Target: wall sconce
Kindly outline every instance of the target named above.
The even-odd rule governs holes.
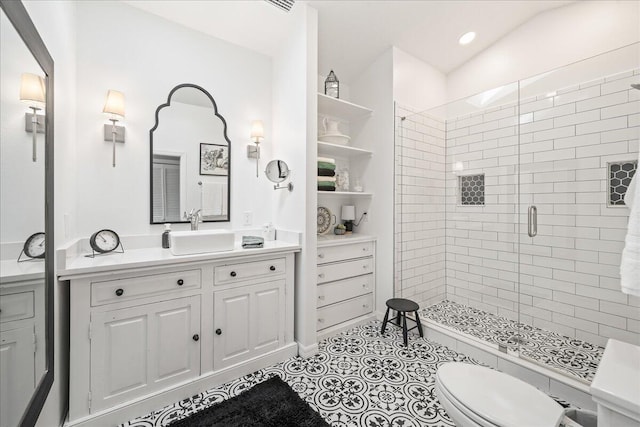
[[[32,159],[35,163],[37,159],[37,149],[36,145],[37,137],[37,133],[44,133],[44,116],[38,116],[36,112],[45,108],[45,83],[43,78],[37,75],[29,73],[23,73],[21,77],[20,96],[20,100],[26,103],[33,113],[25,113],[25,132],[32,132]]]
[[[103,110],[104,113],[109,115],[109,119],[112,123],[112,124],[109,130],[109,125],[104,124],[104,141],[111,141],[113,145],[113,155],[112,166],[116,167],[116,161],[115,150],[116,142],[125,142],[125,136],[124,127],[120,126],[116,126],[116,123],[124,118],[125,114],[125,108],[124,93],[114,90],[109,90]]]
[[[255,144],[255,146],[249,145],[247,147],[247,158],[256,158],[256,177],[259,177],[258,164],[260,157],[260,150],[259,145],[264,138],[264,130],[263,123],[260,119],[252,122],[251,133],[250,138]]]

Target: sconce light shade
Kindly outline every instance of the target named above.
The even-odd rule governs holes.
[[[43,109],[45,102],[45,83],[43,77],[30,73],[23,73],[21,77],[20,96],[20,100],[26,102],[30,108]]]
[[[341,215],[341,219],[344,221],[354,221],[355,219],[355,207],[351,205],[345,205],[347,206],[342,206]]]
[[[125,101],[123,93],[115,90],[109,90],[108,92],[106,101],[103,109],[103,113],[109,114],[115,118],[124,118],[125,114]]]
[[[252,141],[258,144],[263,140],[264,136],[264,128],[263,123],[261,120],[257,120],[252,122],[251,133],[250,138],[251,136]]]

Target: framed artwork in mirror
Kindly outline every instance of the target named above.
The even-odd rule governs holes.
[[[229,168],[229,147],[226,145],[204,143],[200,143],[200,175],[228,176]]]

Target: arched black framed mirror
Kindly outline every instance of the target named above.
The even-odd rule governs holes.
[[[188,222],[189,213],[199,214],[202,222],[219,222],[230,221],[230,201],[231,143],[227,135],[227,125],[225,119],[218,112],[217,104],[209,92],[195,84],[185,83],[174,87],[170,92],[166,102],[157,108],[155,114],[155,125],[150,131],[150,224]]]
[[[0,425],[32,426],[36,423],[54,380],[54,317],[53,313],[54,259],[54,226],[53,207],[54,173],[53,169],[54,129],[54,62],[21,1],[0,0],[0,48],[1,114],[0,193],[0,352],[0,389],[3,394],[0,400]]]

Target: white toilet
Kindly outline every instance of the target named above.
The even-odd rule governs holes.
[[[486,367],[464,363],[453,362],[442,365],[438,370],[436,376],[436,391],[438,399],[450,417],[458,427],[469,427],[473,426],[494,427],[556,427],[564,417],[564,408],[547,395],[534,387],[514,377]]]
[[[486,367],[466,363],[452,362],[441,365],[436,374],[436,391],[438,399],[456,425],[460,427],[476,426],[507,427],[557,427],[563,422],[568,422],[570,426],[581,425],[567,420],[564,416],[564,408],[546,394],[525,382],[506,374]],[[640,347],[610,339],[591,386],[591,393],[598,406],[598,427],[640,427]]]

